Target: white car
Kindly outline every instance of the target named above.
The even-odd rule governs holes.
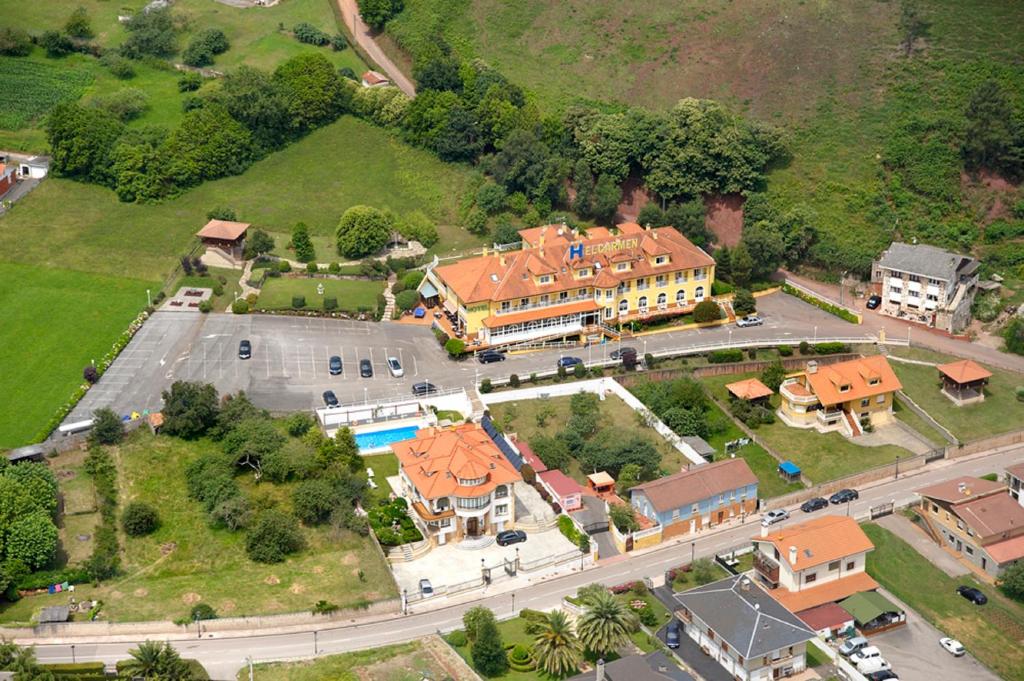
[[[958,640],[946,637],[942,637],[939,642],[944,649],[951,654],[957,657],[963,656],[965,653],[965,649],[961,643]]]
[[[736,322],[737,326],[742,328],[763,325],[764,320],[755,314],[751,314],[738,319]]]
[[[396,378],[404,377],[404,371],[397,357],[388,357],[386,361],[388,369],[392,376]]]
[[[789,518],[789,513],[784,509],[778,509],[766,512],[761,521],[762,526],[767,527],[785,520]]]
[[[861,661],[856,666],[858,672],[865,675],[886,671],[890,671],[892,667],[890,663],[880,657],[876,657]]]

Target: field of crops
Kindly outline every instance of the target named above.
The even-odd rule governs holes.
[[[80,68],[69,68],[61,62],[46,62],[23,58],[0,57],[0,81],[4,84],[3,93],[0,97],[0,130],[15,130],[28,126],[61,102],[78,99],[92,82],[94,76],[88,70]]]

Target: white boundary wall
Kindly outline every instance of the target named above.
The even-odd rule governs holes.
[[[658,434],[671,444],[694,465],[702,465],[707,462],[691,447],[683,441],[637,398],[613,378],[605,377],[597,379],[574,381],[566,383],[481,394],[480,398],[486,407],[492,404],[523,400],[533,400],[548,397],[566,396],[582,392],[588,392],[596,394],[603,400],[609,391],[622,399],[633,410],[644,415],[645,419]]]

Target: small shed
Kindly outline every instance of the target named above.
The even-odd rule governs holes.
[[[829,639],[847,632],[853,631],[855,625],[854,618],[846,610],[836,603],[827,603],[796,613],[798,617],[821,637]]]
[[[787,460],[779,464],[778,469],[780,476],[789,482],[795,482],[800,480],[802,470],[791,461]]]
[[[196,235],[207,249],[202,259],[208,266],[233,267],[239,267],[243,260],[245,237],[250,224],[240,222],[211,219]]]
[[[615,480],[605,470],[587,475],[588,485],[591,491],[598,496],[605,494],[615,494]]]
[[[40,462],[44,460],[45,454],[45,450],[43,446],[36,444],[21,447],[11,450],[7,455],[8,460],[12,463],[33,462]]]
[[[680,438],[683,443],[691,448],[697,455],[703,457],[709,464],[713,461],[716,451],[709,443],[699,436],[684,436]]]
[[[984,401],[984,388],[993,374],[975,361],[967,359],[937,366],[943,394],[958,406]]]
[[[372,88],[387,86],[391,84],[390,80],[384,75],[374,70],[368,70],[362,74],[361,83],[363,87]]]
[[[545,471],[538,476],[563,510],[567,512],[579,509],[582,505],[583,488],[574,480],[565,475],[562,471],[555,469]]]
[[[65,605],[63,606],[49,606],[41,609],[38,619],[38,624],[59,623],[68,621],[70,617],[70,607]]]
[[[744,401],[754,403],[762,403],[767,401],[774,392],[757,378],[750,378],[744,380],[731,383],[726,385],[726,388],[733,398]]]
[[[873,591],[865,591],[853,595],[839,602],[840,606],[852,616],[858,629],[863,633],[877,633],[904,624],[906,620],[905,612],[882,595]]]

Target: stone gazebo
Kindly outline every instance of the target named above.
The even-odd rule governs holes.
[[[984,401],[984,389],[992,373],[974,361],[966,359],[946,364],[938,365],[942,393],[958,406]]]
[[[202,262],[210,267],[240,269],[244,268],[244,249],[245,237],[250,224],[239,222],[212,219],[196,234],[205,247],[205,252],[201,258]]]

